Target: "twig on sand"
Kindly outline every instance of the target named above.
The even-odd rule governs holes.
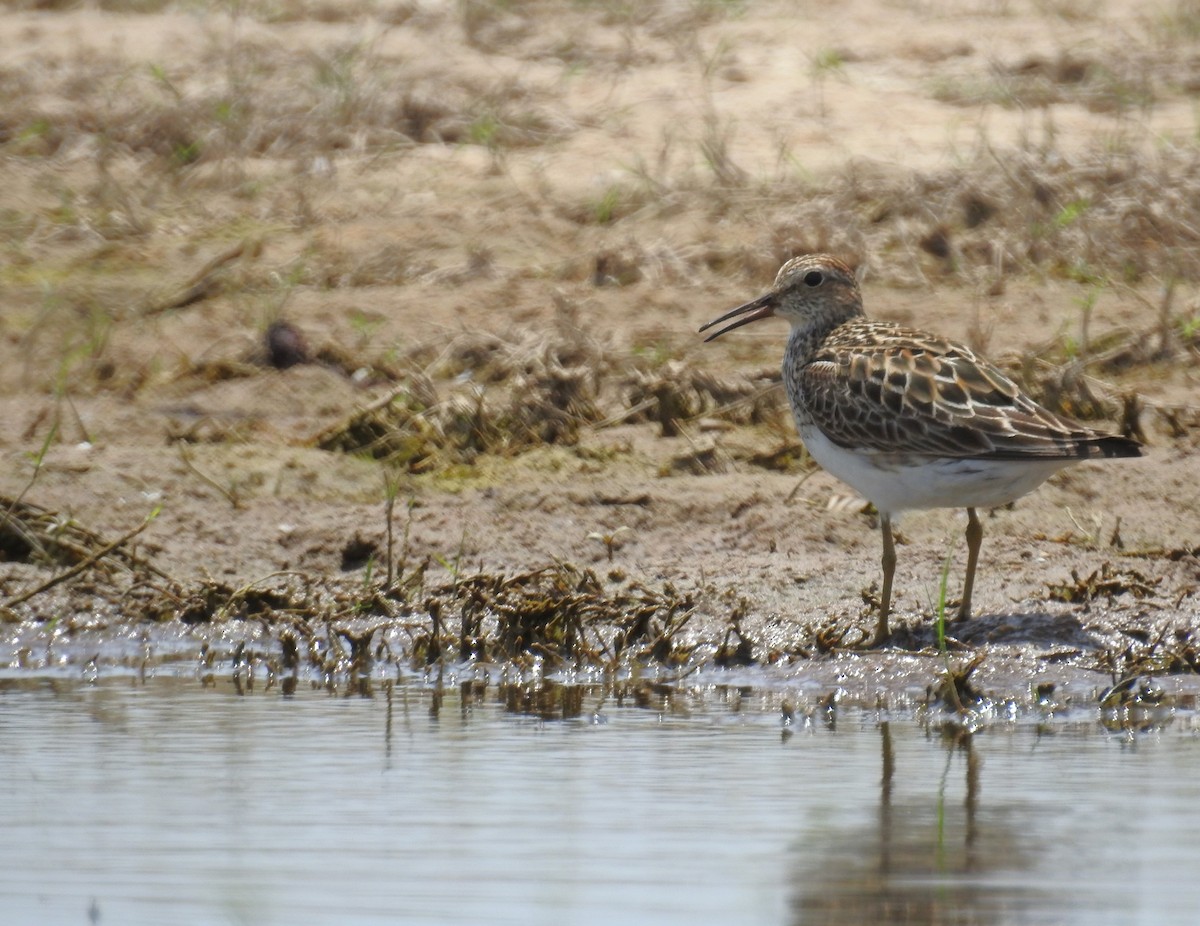
[[[135,528],[90,555],[69,569],[31,589],[12,597],[3,603],[0,608],[10,609],[26,601],[81,573],[141,533],[154,519],[158,513],[157,508]]]

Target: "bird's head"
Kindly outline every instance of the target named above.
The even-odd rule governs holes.
[[[824,254],[811,254],[794,257],[782,266],[771,289],[759,298],[735,308],[701,327],[702,332],[728,321],[732,322],[713,332],[705,340],[710,341],[729,331],[758,320],[774,316],[784,317],[795,328],[828,322],[836,324],[862,312],[861,296],[855,275],[849,266],[838,258]]]

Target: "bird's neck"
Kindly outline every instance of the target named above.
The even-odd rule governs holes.
[[[793,321],[784,358],[801,367],[808,362],[827,336],[840,325],[856,317],[862,318],[861,310],[854,311],[827,312],[817,316],[809,315]]]

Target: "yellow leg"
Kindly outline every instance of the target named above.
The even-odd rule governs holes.
[[[968,553],[962,598],[959,613],[959,619],[964,620],[969,618],[971,614],[972,596],[976,568],[983,535],[983,530],[975,508],[967,508],[968,524],[966,530],[967,549]]]
[[[881,513],[880,522],[882,537],[882,557],[883,581],[877,630],[873,645],[878,646],[883,645],[889,638],[888,618],[890,611],[896,555],[892,532],[891,519],[889,514]]]

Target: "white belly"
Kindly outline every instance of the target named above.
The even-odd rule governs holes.
[[[824,469],[850,486],[874,504],[880,512],[890,514],[901,510],[949,507],[992,507],[1005,504],[1030,492],[1055,472],[1074,461],[1064,460],[996,461],[932,458],[916,459],[895,454],[851,451],[833,444],[818,428],[809,426],[801,429],[801,437],[810,454]]]

